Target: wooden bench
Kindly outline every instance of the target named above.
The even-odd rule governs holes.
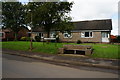
[[[73,51],[73,54],[79,54],[81,52],[79,51],[84,52],[84,55],[88,55],[92,54],[92,49],[93,51],[92,46],[86,45],[63,45],[63,48],[59,48],[58,53],[63,54],[67,51]]]

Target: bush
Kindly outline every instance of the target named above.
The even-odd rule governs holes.
[[[120,43],[120,36],[115,37],[117,38],[111,39],[111,43]]]
[[[77,43],[78,44],[82,43],[81,40],[78,40]]]
[[[57,37],[56,40],[56,42],[60,42],[59,37]]]
[[[30,41],[30,37],[21,37],[21,39],[19,40],[26,41]]]
[[[38,42],[40,42],[41,38],[40,36],[35,36],[35,40]]]
[[[30,41],[32,39],[30,37],[26,37],[26,41]]]
[[[117,36],[117,40],[120,44],[120,36]]]
[[[21,37],[21,39],[19,40],[25,41],[26,39],[26,37]]]

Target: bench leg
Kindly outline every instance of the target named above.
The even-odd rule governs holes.
[[[74,54],[76,54],[76,50],[74,50]]]
[[[90,54],[91,56],[91,50],[86,50],[85,53],[85,55],[89,56]]]

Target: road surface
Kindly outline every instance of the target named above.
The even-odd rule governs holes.
[[[3,70],[2,77],[5,78],[118,78],[118,74],[111,73],[107,72],[93,71],[78,69],[64,66],[56,65],[48,63],[42,62],[42,61],[29,58],[17,56],[13,55],[3,54],[3,60],[2,58],[3,63],[3,67],[2,72]]]

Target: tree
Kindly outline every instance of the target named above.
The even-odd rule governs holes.
[[[28,8],[32,10],[32,15],[33,13],[32,18],[32,23],[34,27],[41,27],[47,32],[47,36],[48,38],[51,30],[51,29],[63,31],[72,29],[73,27],[70,22],[71,21],[71,17],[67,15],[71,10],[71,6],[72,8],[73,3],[65,2],[31,2],[29,3],[28,4]],[[30,13],[28,13],[27,20],[29,24],[31,22],[29,17],[30,15]]]
[[[28,24],[31,29],[31,33],[32,35],[32,31],[33,27],[34,27],[38,24],[33,23],[33,18],[35,20],[34,14],[32,13],[35,13],[35,8],[41,4],[42,3],[36,3],[38,4],[34,3],[29,3],[29,4],[24,6],[26,6],[25,12],[26,10],[27,15],[25,19],[26,24]],[[31,52],[33,48],[32,43],[32,38],[31,36],[30,45],[30,50]]]
[[[3,21],[2,19],[3,27],[12,29],[14,31],[15,35],[15,40],[17,40],[17,36],[19,31],[21,27],[25,27],[25,21],[23,20],[25,20],[24,16],[25,18],[24,6],[19,2],[3,2],[2,5],[2,17]]]

